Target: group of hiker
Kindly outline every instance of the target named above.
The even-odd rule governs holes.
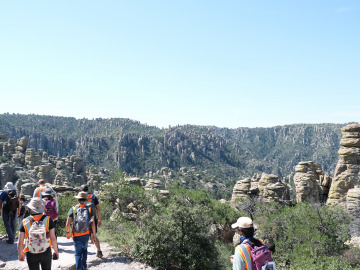
[[[18,259],[22,261],[26,260],[30,270],[36,270],[41,268],[43,270],[50,270],[52,261],[59,259],[59,253],[56,230],[59,210],[57,195],[53,188],[42,179],[40,179],[31,199],[27,204],[24,194],[19,196],[12,182],[8,182],[4,187],[4,191],[0,195],[0,215],[2,215],[4,224],[8,238],[6,242],[14,245],[16,236],[16,220],[18,221],[19,231],[17,248],[18,250]],[[98,226],[101,226],[101,212],[98,198],[94,194],[89,192],[87,185],[82,185],[79,192],[76,197],[78,204],[68,209],[66,225],[67,239],[73,238],[75,253],[76,270],[82,270],[87,269],[87,251],[89,239],[94,243],[97,249],[97,257],[102,258],[103,256],[98,239],[96,235]]]
[[[41,264],[41,270],[51,270],[51,261],[59,258],[59,253],[56,232],[59,208],[56,192],[41,178],[30,202],[26,205],[26,200],[24,195],[17,196],[17,193],[13,183],[9,182],[4,186],[4,190],[0,195],[0,216],[2,208],[2,214],[5,227],[8,237],[7,244],[14,244],[16,233],[16,219],[18,219],[19,227],[18,246],[18,259],[22,261],[26,260],[30,270],[38,270]],[[97,236],[97,226],[101,226],[101,213],[98,198],[92,193],[88,192],[88,185],[81,185],[80,190],[76,197],[78,204],[70,208],[67,214],[66,229],[67,239],[73,238],[75,253],[76,270],[82,270],[87,269],[87,251],[89,240],[92,240],[97,249],[97,257],[101,258],[103,256]],[[240,217],[232,226],[240,236],[238,244],[236,245],[234,254],[230,260],[233,266],[232,270],[275,270],[275,264],[272,259],[270,251],[263,241],[255,238],[254,235],[255,231],[252,219],[245,217]],[[53,254],[51,251],[52,246]]]

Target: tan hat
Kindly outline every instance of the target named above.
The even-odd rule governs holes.
[[[43,213],[45,208],[45,204],[43,200],[39,197],[35,197],[34,199],[33,197],[27,206],[27,207],[36,213]]]
[[[79,192],[77,196],[74,197],[78,199],[82,199],[86,200],[87,198],[87,193],[82,191],[80,192]]]
[[[246,217],[241,217],[237,220],[238,221],[230,226],[235,229],[236,228],[252,228],[253,226],[253,222],[250,218]]]
[[[5,191],[16,190],[12,182],[7,182],[4,187],[4,189]]]

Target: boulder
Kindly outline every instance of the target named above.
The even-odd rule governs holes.
[[[286,202],[290,201],[290,195],[288,186],[281,181],[278,177],[277,175],[263,173],[260,180],[258,184],[259,192],[259,196],[266,202],[276,201],[277,202]]]

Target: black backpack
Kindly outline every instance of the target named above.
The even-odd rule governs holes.
[[[9,190],[11,191],[7,191],[7,196],[6,196],[4,204],[3,209],[5,212],[15,211],[19,206],[19,198],[18,198],[16,190]]]

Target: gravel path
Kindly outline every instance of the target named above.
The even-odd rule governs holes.
[[[104,257],[100,259],[96,257],[96,248],[94,244],[89,244],[88,251],[88,269],[95,270],[152,270],[154,269],[138,262],[133,261],[129,258],[119,256],[115,253],[112,252],[112,248],[106,243],[101,243],[101,247],[103,252]],[[28,269],[26,261],[22,262],[18,261],[17,252],[17,247],[16,243],[12,245],[6,243],[4,236],[0,236],[0,270],[23,270]],[[60,257],[59,260],[52,261],[52,269],[67,270],[75,270],[75,265],[74,248],[72,239],[69,240],[64,237],[58,237]]]

